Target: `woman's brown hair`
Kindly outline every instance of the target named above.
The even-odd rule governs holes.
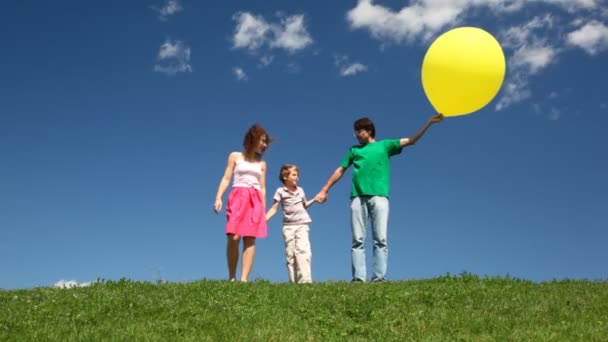
[[[268,147],[272,141],[272,140],[265,129],[260,125],[256,123],[249,128],[244,137],[243,143],[244,151],[244,156],[246,160],[252,160],[256,159],[256,153],[255,151],[260,141],[265,137],[267,145]]]

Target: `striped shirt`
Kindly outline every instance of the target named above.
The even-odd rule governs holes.
[[[311,222],[311,219],[308,213],[304,207],[304,203],[306,202],[306,197],[303,189],[299,187],[293,192],[285,187],[279,187],[274,194],[274,201],[281,203],[283,211],[283,225],[294,225],[307,224]]]

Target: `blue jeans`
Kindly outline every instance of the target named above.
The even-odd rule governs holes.
[[[368,220],[371,224],[373,243],[373,268],[372,281],[384,281],[387,268],[388,247],[387,244],[387,230],[389,211],[389,201],[387,197],[377,196],[360,196],[351,199],[351,217],[352,239],[351,255],[352,257],[352,273],[354,281],[366,281],[366,273],[365,242]]]

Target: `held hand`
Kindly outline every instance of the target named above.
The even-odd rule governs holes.
[[[321,191],[316,195],[314,199],[319,203],[322,204],[326,201],[327,197],[327,192]]]
[[[214,206],[214,210],[217,214],[218,213],[221,211],[222,207],[222,200],[220,199],[216,199]]]

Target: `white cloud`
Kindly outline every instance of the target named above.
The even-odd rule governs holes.
[[[502,94],[495,107],[499,111],[504,109],[514,104],[522,101],[531,97],[531,92],[528,87],[528,80],[526,76],[520,73],[513,74],[513,76],[506,80],[502,87]]]
[[[259,66],[262,67],[266,67],[272,63],[274,59],[274,56],[270,55],[265,55],[260,58],[260,62]]]
[[[165,21],[169,18],[168,17],[173,15],[183,10],[183,8],[180,3],[179,0],[166,0],[164,4],[161,8],[154,8],[158,13],[159,11],[159,19]]]
[[[367,71],[367,67],[365,65],[358,63],[354,63],[342,68],[341,67],[340,74],[343,76],[351,76],[361,72]]]
[[[234,15],[233,18],[237,23],[237,24],[233,38],[233,44],[234,48],[246,48],[250,50],[255,50],[261,47],[267,41],[267,34],[270,30],[270,26],[262,16],[255,16],[249,13],[241,12]]]
[[[608,47],[608,26],[605,25],[597,21],[592,21],[587,23],[576,31],[570,32],[567,36],[567,42],[570,44],[581,48],[591,55],[594,55]]]
[[[294,15],[281,20],[281,25],[273,25],[272,28],[274,32],[275,39],[270,42],[270,46],[285,49],[291,53],[295,52],[304,48],[313,43],[313,41],[304,24],[304,15]]]
[[[531,97],[531,92],[528,87],[528,79],[550,65],[558,62],[558,56],[566,50],[565,43],[585,49],[590,54],[595,54],[608,47],[608,28],[595,20],[566,36],[566,41],[560,41],[557,37],[561,36],[559,29],[565,27],[552,15],[548,14],[541,17],[536,17],[521,25],[512,27],[500,33],[499,37],[502,45],[510,54],[508,58],[508,78],[502,93],[502,97],[496,106],[497,111]],[[572,1],[571,5],[583,8],[593,8],[598,3],[583,1]],[[551,120],[561,117],[561,112],[552,111],[547,115]],[[575,21],[574,25],[581,25],[586,21],[580,18]],[[557,3],[562,3],[565,7],[567,2],[555,1]],[[558,95],[554,93],[549,98],[553,98]]]
[[[79,283],[74,280],[64,280],[62,279],[54,284],[53,286],[55,287],[67,289],[77,287],[83,287],[90,286],[92,282]]]
[[[430,39],[447,26],[457,26],[461,20],[460,16],[466,13],[469,8],[485,6],[501,12],[510,12],[520,9],[525,0],[418,0],[410,1],[411,6],[406,6],[397,11],[383,6],[374,4],[374,0],[359,0],[357,6],[347,12],[346,18],[351,28],[356,29],[367,29],[373,37],[385,42],[411,42],[421,39],[426,41]]]
[[[495,13],[505,13],[514,12],[533,2],[554,5],[568,11],[585,10],[592,10],[600,7],[599,1],[595,0],[411,0],[409,6],[405,6],[398,10],[394,10],[380,5],[374,4],[374,0],[359,0],[356,6],[347,12],[347,20],[352,29],[367,29],[373,37],[386,42],[411,42],[418,39],[427,40],[434,36],[442,29],[448,26],[457,26],[470,9],[483,7],[491,9]]]
[[[399,42],[407,41],[410,42],[421,36],[428,39],[436,32],[449,23],[454,22],[464,8],[459,8],[456,1],[452,2],[448,1],[414,1],[412,5],[404,7],[397,12],[383,6],[374,4],[372,0],[359,0],[357,6],[347,12],[347,19],[352,29],[365,29],[369,30],[373,37],[378,39]]]
[[[294,53],[305,48],[314,42],[306,28],[304,19],[304,15],[297,15],[282,17],[279,23],[269,23],[261,16],[256,16],[247,12],[239,12],[232,17],[237,23],[233,39],[233,47],[246,49],[252,52],[254,52],[266,45],[267,47],[272,48],[284,49],[290,53]]]
[[[550,46],[523,46],[518,49],[515,52],[512,56],[512,61],[511,65],[515,68],[524,67],[528,69],[530,74],[534,74],[547,66],[554,61],[557,54],[557,50]]]
[[[248,76],[247,75],[243,69],[239,67],[234,67],[232,70],[234,75],[236,79],[240,81],[244,81],[248,80]]]
[[[549,14],[542,16],[538,16],[520,25],[511,27],[499,33],[499,40],[501,44],[510,55],[507,56],[507,77],[496,106],[496,110],[501,110],[531,97],[532,94],[529,88],[529,79],[532,75],[536,74],[553,63],[557,63],[557,58],[562,49],[553,45],[548,41],[546,32],[554,27],[559,26],[555,17]]]
[[[501,46],[508,48],[518,48],[528,44],[531,42],[537,42],[543,40],[537,32],[542,29],[550,29],[556,25],[556,20],[554,16],[548,14],[543,16],[537,16],[525,23],[521,25],[511,27],[501,32],[500,35]]]
[[[599,7],[600,5],[598,0],[546,0],[542,1],[539,2],[546,2],[551,4],[555,4],[560,6],[566,10],[572,12],[581,9],[591,10]]]
[[[350,62],[349,57],[344,55],[334,55],[335,64],[339,69],[340,75],[344,77],[348,76],[352,76],[357,74],[368,70],[367,66],[361,63],[357,62]]]
[[[174,75],[180,72],[192,72],[192,68],[190,64],[191,50],[189,46],[178,40],[173,43],[170,39],[161,45],[158,55],[158,62],[154,67],[154,71],[160,72],[169,75]]]

